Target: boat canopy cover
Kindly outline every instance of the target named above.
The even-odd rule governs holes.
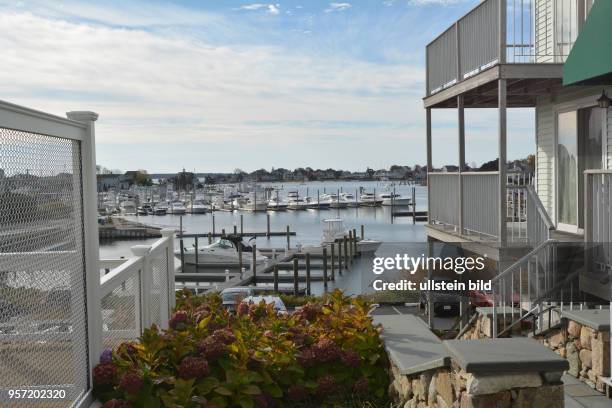
[[[612,85],[612,36],[610,28],[612,24],[612,1],[606,0],[604,1],[595,1],[580,33],[563,67],[563,85]]]

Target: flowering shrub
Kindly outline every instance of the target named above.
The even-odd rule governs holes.
[[[218,295],[194,296],[185,291],[177,294],[177,308],[170,321],[168,330],[160,330],[155,326],[146,330],[137,343],[125,343],[112,351],[105,351],[93,373],[94,391],[106,408],[115,407],[258,408],[323,406],[343,398],[381,398],[386,392],[388,383],[386,355],[380,341],[378,331],[367,314],[368,304],[361,299],[345,297],[339,290],[312,301],[291,315],[279,315],[266,304],[240,306],[234,316],[224,309]]]

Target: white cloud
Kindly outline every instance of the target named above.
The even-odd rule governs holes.
[[[327,13],[337,11],[344,11],[348,9],[352,6],[351,4],[346,2],[342,3],[341,3],[334,2],[330,3],[328,8],[324,10]]]
[[[258,10],[266,7],[268,5],[260,3],[255,3],[253,4],[243,5],[238,9],[249,10]]]
[[[238,8],[240,10],[246,10],[251,11],[266,10],[266,13],[272,15],[276,15],[280,14],[280,4],[255,3],[243,5]]]
[[[268,7],[268,11],[267,9],[268,14],[277,15],[280,13],[280,5],[278,4],[269,4]]]
[[[421,123],[423,117],[420,99],[424,74],[422,68],[409,65],[382,65],[355,60],[310,57],[277,47],[214,46],[184,35],[110,27],[43,18],[26,12],[0,13],[0,47],[3,51],[3,68],[0,72],[0,84],[4,99],[61,115],[68,110],[93,110],[100,114],[97,131],[98,142],[104,144],[138,143],[171,145],[197,143],[203,146],[215,146],[220,143],[241,143],[245,146],[258,146],[264,143],[289,144],[308,139],[329,143],[330,129],[325,123],[341,124],[331,130],[338,137],[368,138],[372,129],[341,125],[358,121],[385,124],[384,134],[392,138],[406,137],[403,127],[412,122]],[[317,124],[311,128],[295,124],[297,120]],[[168,156],[168,163],[181,159]]]

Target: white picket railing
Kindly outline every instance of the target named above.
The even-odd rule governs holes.
[[[167,328],[167,324],[171,310],[174,306],[174,249],[173,240],[174,232],[170,230],[162,230],[163,237],[151,246],[139,245],[132,247],[133,257],[126,260],[101,261],[101,267],[113,263],[120,264],[101,277],[100,284],[102,330],[102,345],[107,348],[111,348],[126,340],[133,340],[139,337],[144,329],[154,324],[162,328]]]

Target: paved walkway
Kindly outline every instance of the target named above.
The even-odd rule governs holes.
[[[565,408],[608,408],[612,407],[612,400],[603,395],[586,384],[573,377],[565,374],[562,379],[565,385]]]

